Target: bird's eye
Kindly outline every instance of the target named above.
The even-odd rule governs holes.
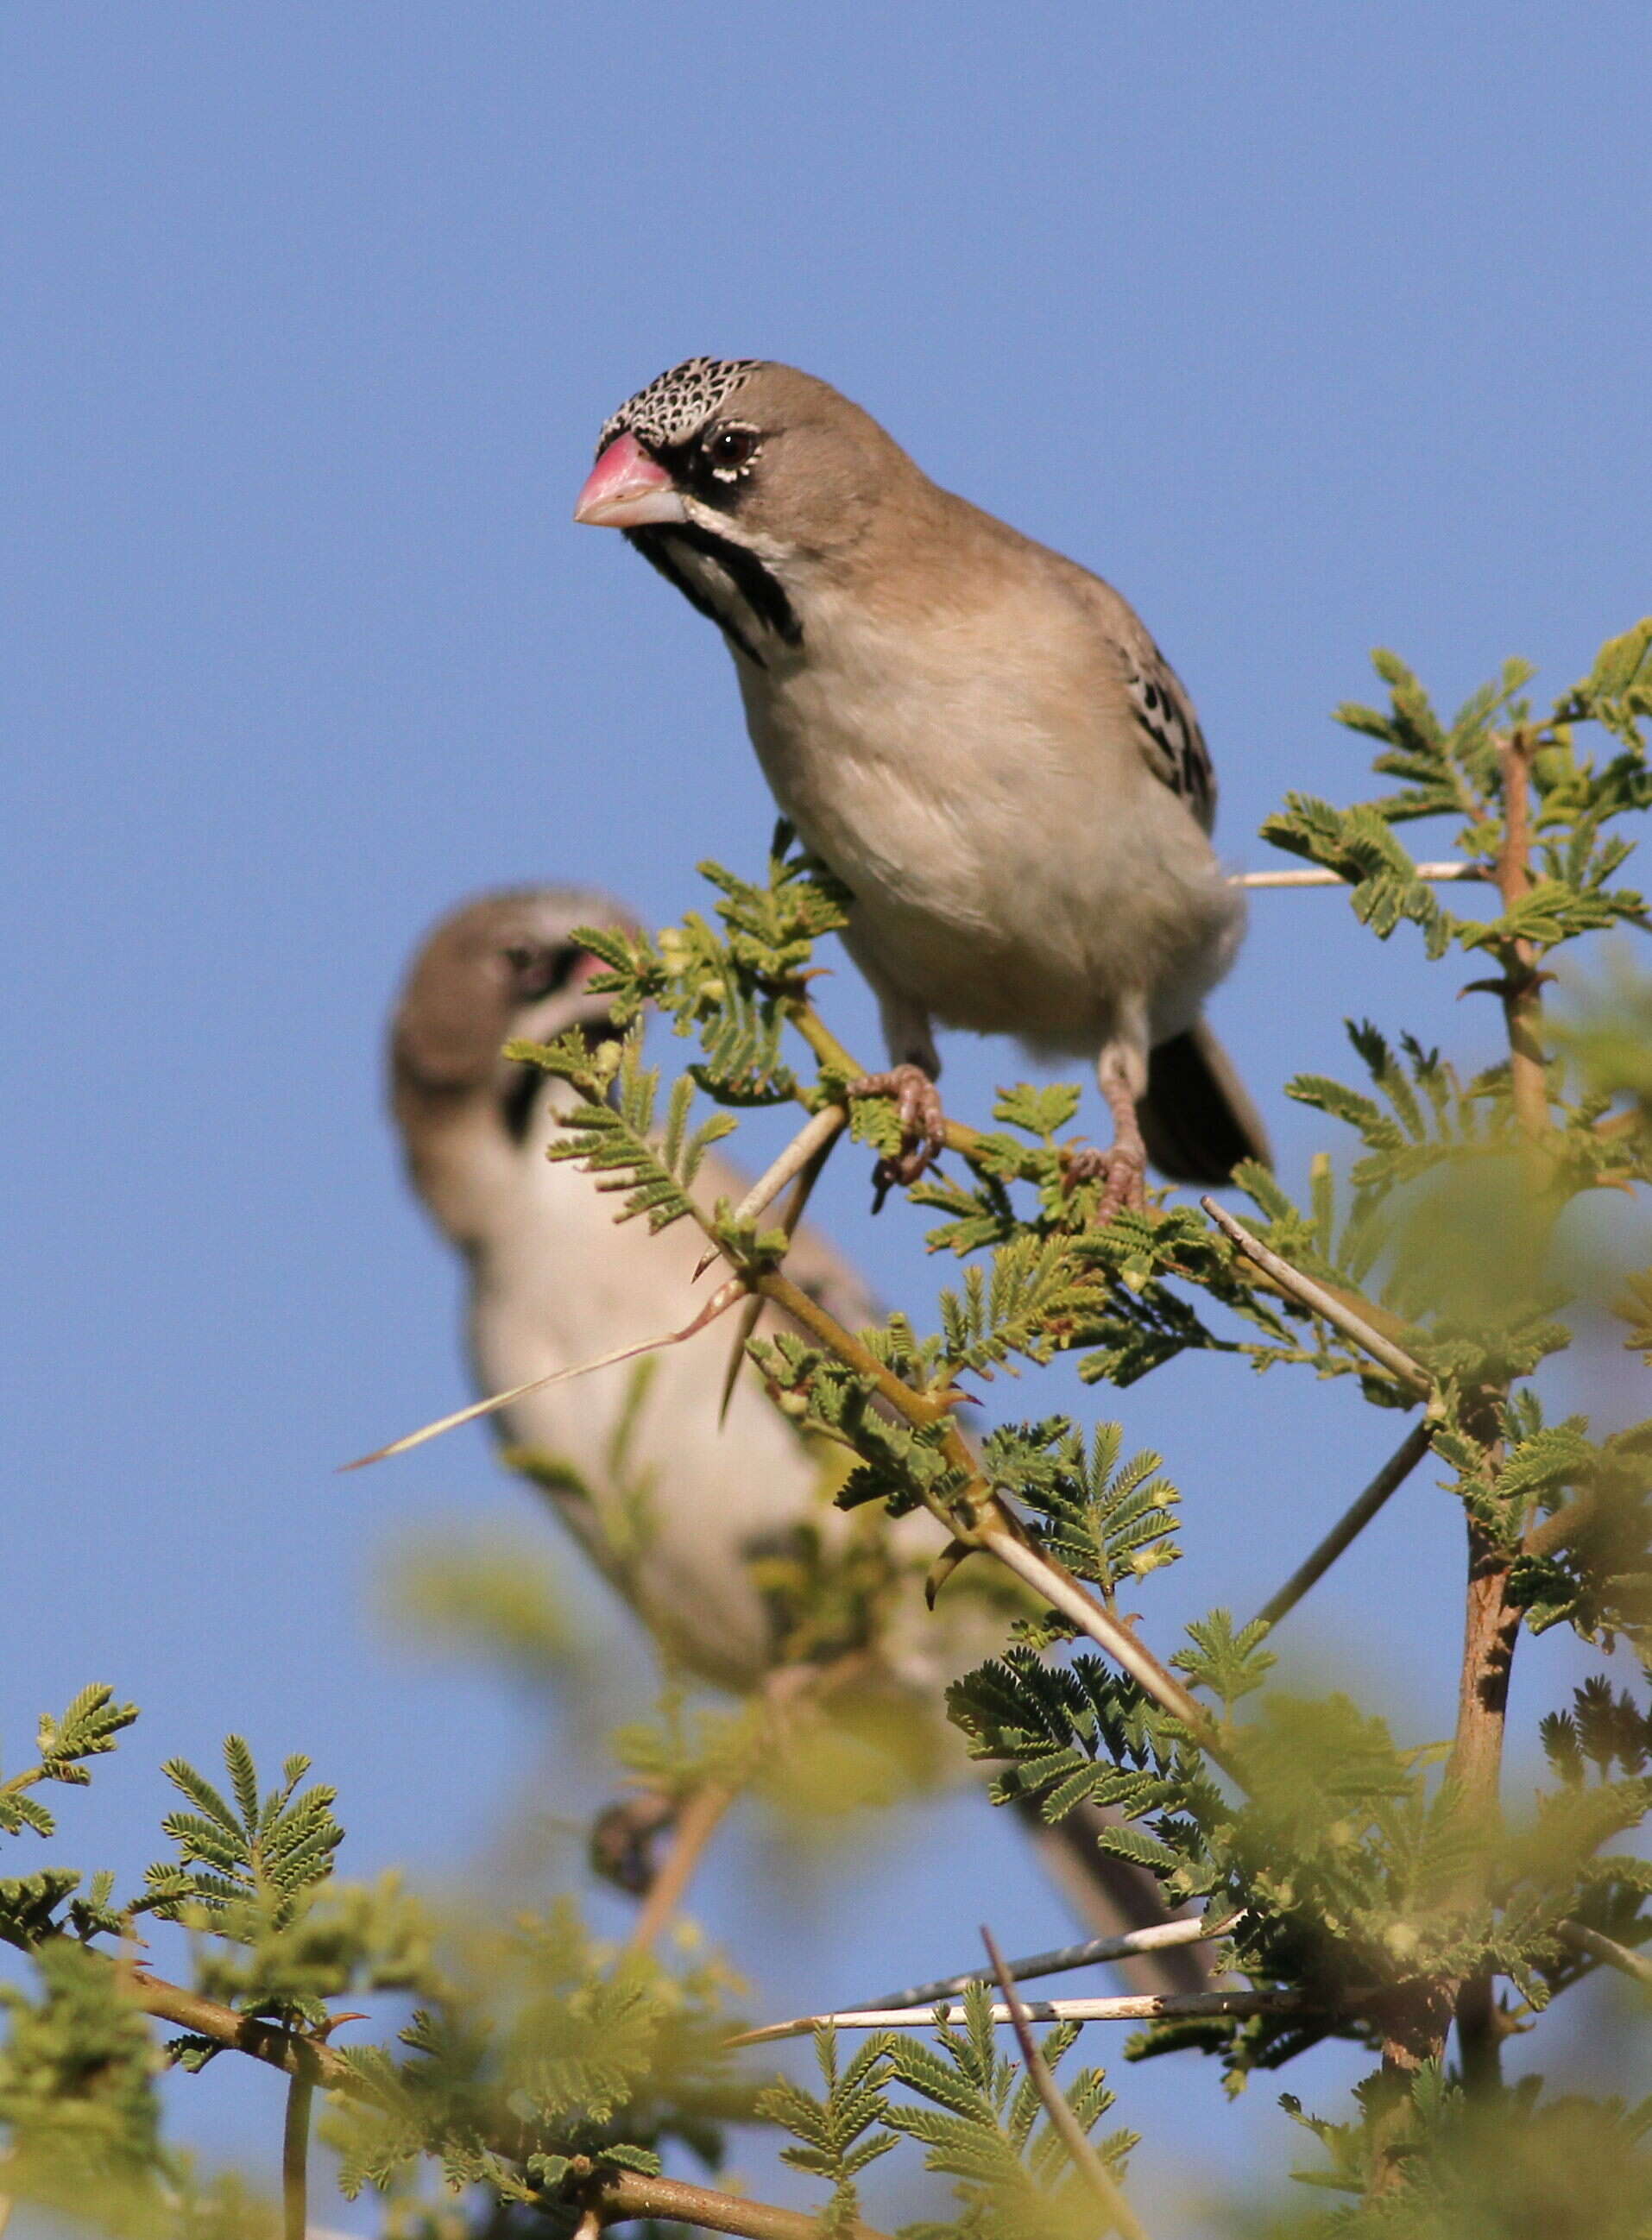
[[[567,983],[582,952],[570,944],[550,948],[526,943],[507,945],[501,953],[510,972],[513,994],[518,1001],[536,1001],[561,989]]]
[[[737,469],[749,463],[757,452],[759,439],[756,430],[738,425],[728,425],[716,430],[709,437],[706,446],[708,455],[714,466],[728,469]]]

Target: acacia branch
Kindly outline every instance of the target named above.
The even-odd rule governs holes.
[[[1227,1771],[1237,1773],[1231,1751],[1226,1749],[1209,1713],[1125,1624],[1113,1618],[1071,1572],[1034,1543],[1024,1529],[1000,1503],[995,1514],[983,1520],[977,1528],[979,1542],[1106,1652],[1159,1705],[1190,1730],[1200,1747]]]
[[[283,2182],[283,2240],[304,2240],[308,2227],[308,2161],[314,2083],[310,2064],[306,2062],[290,2078],[283,2127],[282,2170]]]
[[[820,2240],[821,2223],[817,2216],[788,2210],[673,2179],[607,2167],[581,2191],[581,2198],[603,2225],[638,2219],[667,2219],[694,2225],[701,2229],[744,2237],[743,2240]],[[846,2240],[888,2240],[876,2228],[858,2220],[835,2229]]]
[[[855,1080],[865,1072],[807,1002],[795,997],[787,1014],[821,1063]],[[1013,1157],[1006,1137],[990,1137],[990,1159],[984,1170],[997,1180],[1010,1177],[1036,1183],[1043,1180],[1042,1154],[1029,1145]],[[1378,1305],[1343,1289],[1328,1293],[1315,1286],[1316,1297],[1332,1300],[1362,1327],[1393,1337],[1404,1325]],[[983,1131],[948,1117],[942,1130],[945,1145],[980,1169],[989,1139]],[[1259,1287],[1300,1298],[1302,1279],[1288,1270],[1289,1281],[1280,1279],[1265,1263],[1252,1261],[1257,1270],[1251,1281]],[[1412,1375],[1429,1389],[1421,1370],[1412,1363]],[[1146,1217],[1152,1221],[1162,1217],[1150,1208]]]
[[[752,1289],[778,1303],[829,1352],[852,1370],[873,1381],[880,1398],[905,1421],[919,1428],[929,1428],[948,1417],[946,1399],[915,1390],[884,1365],[869,1347],[778,1268],[760,1270],[752,1279]]]
[[[1638,1952],[1582,1924],[1568,1921],[1561,1923],[1557,1931],[1562,1940],[1575,1950],[1587,1955],[1622,1973],[1644,1987],[1652,1988],[1652,1962]]]
[[[988,1550],[1108,1653],[1157,1703],[1190,1730],[1198,1743],[1224,1770],[1236,1770],[1214,1722],[1165,1665],[1092,1597],[1067,1569],[1039,1548],[987,1482],[954,1420],[945,1397],[916,1391],[886,1367],[865,1345],[777,1269],[756,1273],[753,1287],[781,1305],[844,1363],[870,1379],[887,1404],[914,1427],[928,1429],[944,1422],[943,1453],[963,1483],[963,1491],[945,1498],[925,1491],[923,1500],[952,1538],[965,1545]]]
[[[319,2040],[301,2038],[271,2021],[242,2015],[230,2007],[138,1969],[123,1969],[123,1986],[143,2011],[191,2034],[250,2056],[292,2077],[306,2077],[323,2089],[361,2096],[362,2087],[350,2067],[337,2053]]]
[[[795,998],[788,1006],[788,1017],[822,1065],[853,1082],[864,1077],[867,1071],[826,1025],[815,1008],[803,998]],[[979,1156],[984,1132],[948,1117],[943,1119],[942,1133],[946,1147],[973,1163]],[[1023,1179],[1036,1179],[1036,1154],[1029,1146]],[[1003,1171],[1003,1145],[1001,1140],[995,1147],[995,1171]]]
[[[796,1182],[781,1217],[780,1228],[789,1241],[794,1237],[826,1162],[848,1117],[846,1107],[835,1105],[815,1116],[736,1210],[736,1219],[757,1201],[756,1211],[769,1202],[758,1197],[776,1173],[783,1178],[773,1185],[776,1191],[794,1174]],[[760,1293],[752,1293],[740,1311],[721,1390],[718,1417],[719,1426],[724,1422],[751,1339],[756,1331],[766,1303]],[[716,1255],[710,1250],[696,1272],[696,1277]]]
[[[1600,1496],[1591,1490],[1577,1497],[1559,1510],[1534,1523],[1522,1540],[1522,1553],[1535,1557],[1548,1557],[1572,1543],[1594,1523],[1600,1511]]]
[[[635,2219],[667,2218],[751,2240],[818,2240],[819,2223],[814,2217],[684,2183],[625,2170],[597,2166],[580,2189],[581,2203],[605,2225]],[[241,2051],[296,2078],[306,2077],[323,2088],[375,2105],[371,2093],[341,2056],[318,2039],[296,2037],[274,2023],[240,2015],[224,2004],[144,1972],[130,1972],[125,1977],[130,1994],[143,2011],[227,2049]],[[858,2222],[847,2229],[846,2240],[887,2240],[876,2228]]]
[[[736,1225],[753,1220],[769,1205],[786,1183],[830,1143],[849,1121],[844,1105],[833,1103],[816,1111],[771,1163],[733,1210],[730,1219]]]
[[[1457,1717],[1449,1770],[1469,1827],[1484,1826],[1497,1815],[1511,1665],[1522,1613],[1509,1597],[1510,1552],[1494,1532],[1470,1513],[1467,1520],[1469,1565]],[[1549,1130],[1549,1113],[1543,1057],[1537,1035],[1539,981],[1531,943],[1517,940],[1504,951],[1502,997],[1510,1056],[1511,1091],[1516,1123],[1529,1144],[1535,1146]],[[1504,818],[1495,876],[1504,910],[1511,913],[1530,890],[1530,770],[1533,738],[1518,725],[1498,746]],[[1489,1976],[1483,1972],[1454,1986],[1464,2081],[1471,2088],[1495,2090],[1500,2082],[1500,2030]],[[1480,1404],[1475,1431],[1493,1464],[1502,1450],[1495,1410],[1504,1394],[1489,1394]]]

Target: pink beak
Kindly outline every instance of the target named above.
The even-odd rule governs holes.
[[[647,455],[629,431],[616,437],[603,451],[579,493],[573,517],[576,523],[628,529],[652,523],[680,523],[686,517],[683,501],[668,472]]]

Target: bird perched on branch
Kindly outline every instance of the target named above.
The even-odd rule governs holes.
[[[430,934],[414,962],[391,1026],[391,1099],[416,1190],[470,1265],[469,1336],[478,1384],[494,1393],[678,1328],[707,1296],[691,1288],[704,1238],[686,1222],[655,1237],[643,1222],[616,1224],[615,1203],[573,1166],[545,1158],[558,1111],[578,1101],[565,1085],[500,1055],[507,1038],[548,1041],[576,1026],[594,1041],[615,1035],[608,1000],[587,984],[604,967],[572,938],[580,924],[635,930],[634,920],[606,894],[575,887],[486,895],[452,914]],[[749,1689],[776,1660],[775,1612],[753,1577],[753,1562],[783,1550],[789,1532],[818,1511],[818,1466],[749,1370],[740,1377],[721,1430],[716,1401],[728,1337],[714,1324],[683,1344],[522,1397],[496,1419],[506,1448],[557,1467],[543,1476],[558,1509],[597,1565],[683,1667],[720,1685]],[[854,1273],[816,1232],[796,1237],[787,1266],[840,1320],[856,1329],[875,1317],[872,1300]],[[706,1202],[742,1197],[744,1184],[711,1152],[700,1170]]]
[[[1139,1199],[1149,1158],[1170,1180],[1219,1183],[1242,1158],[1269,1157],[1262,1123],[1199,1012],[1238,949],[1244,911],[1209,845],[1216,783],[1189,696],[1129,603],[1101,579],[932,483],[871,417],[820,380],[771,361],[692,358],[656,378],[608,420],[574,518],[617,528],[726,637],[758,757],[783,811],[854,897],[846,943],[877,995],[892,1070],[856,1086],[896,1098],[906,1143],[892,1178],[912,1181],[940,1144],[935,1023],[1014,1035],[1041,1056],[1081,1054],[1092,1060],[1114,1123],[1110,1147],[1080,1157],[1077,1172],[1105,1177],[1102,1213]]]
[[[608,999],[589,985],[602,964],[573,937],[579,925],[636,929],[632,917],[604,893],[558,887],[483,895],[451,914],[430,932],[411,963],[390,1026],[391,1103],[414,1188],[468,1266],[470,1343],[478,1384],[490,1395],[675,1330],[689,1318],[703,1237],[686,1221],[652,1236],[643,1221],[615,1223],[614,1203],[576,1164],[546,1159],[567,1085],[500,1054],[507,1039],[547,1041],[576,1027],[594,1041],[616,1035]],[[749,1691],[797,1649],[786,1577],[807,1540],[841,1559],[855,1535],[881,1559],[854,1574],[871,1580],[874,1629],[860,1647],[883,1670],[909,1723],[918,1700],[935,1706],[945,1680],[1002,1641],[1001,1620],[925,1614],[920,1581],[937,1550],[934,1523],[921,1511],[893,1524],[878,1511],[832,1509],[820,1457],[770,1402],[753,1366],[744,1367],[718,1423],[727,1337],[715,1323],[682,1344],[522,1397],[494,1419],[510,1457],[548,1492],[568,1527],[677,1664],[720,1685]],[[1096,1823],[1081,1817],[1035,1831],[1047,1864],[1096,1934],[1163,1918],[1156,1883],[1142,1870],[1096,1851]],[[880,1318],[867,1286],[828,1242],[803,1225],[787,1255],[787,1272],[851,1330]],[[1202,1987],[1202,1962],[1191,1948],[1134,1964],[1150,1989]],[[743,1179],[710,1151],[696,1181],[705,1203],[743,1196]]]

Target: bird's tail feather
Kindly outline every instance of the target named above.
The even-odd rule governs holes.
[[[1266,1128],[1221,1044],[1203,1022],[1156,1046],[1149,1056],[1148,1088],[1137,1110],[1150,1163],[1169,1181],[1215,1186],[1227,1181],[1236,1165],[1248,1158],[1270,1166],[1272,1157]]]

